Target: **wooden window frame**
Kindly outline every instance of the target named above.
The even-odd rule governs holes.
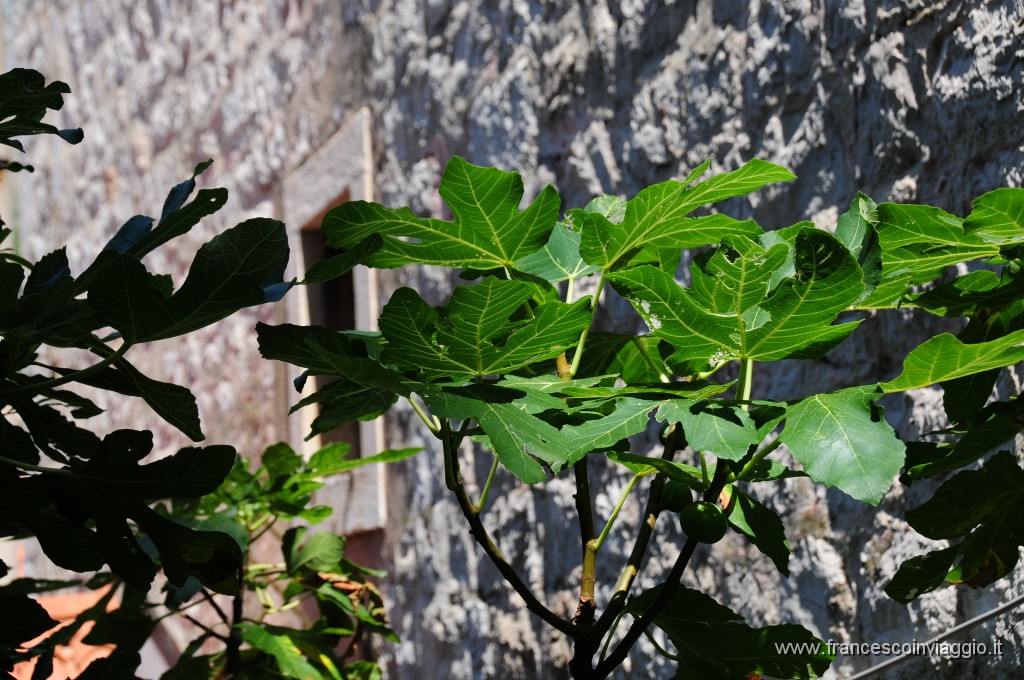
[[[282,214],[288,229],[294,276],[301,276],[311,263],[305,263],[303,231],[319,229],[324,215],[330,209],[347,200],[373,200],[373,160],[371,142],[371,113],[366,107],[353,114],[325,144],[285,178],[282,193]],[[383,465],[370,465],[331,480],[325,490],[335,514],[325,523],[330,530],[346,535],[382,530],[386,521],[386,472]],[[356,329],[377,331],[376,321],[379,310],[379,289],[374,271],[360,265],[351,272]],[[319,436],[304,442],[316,413],[316,407],[306,407],[289,418],[289,438],[306,456],[318,449],[325,441]],[[367,457],[385,450],[384,422],[377,420],[358,423],[359,450],[352,455]],[[304,286],[300,286],[286,297],[286,318],[289,323],[308,325],[310,321],[309,296]],[[301,373],[296,367],[288,367],[288,384]],[[314,390],[313,380],[308,382],[301,396],[305,397]]]

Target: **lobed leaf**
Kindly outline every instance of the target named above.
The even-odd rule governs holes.
[[[118,255],[98,273],[89,290],[89,301],[96,316],[119,331],[130,342],[145,342],[182,335],[220,320],[242,308],[267,302],[269,289],[280,283],[288,255],[288,244],[283,224],[274,220],[255,218],[244,222],[220,234],[200,248],[186,279],[177,292],[168,296],[142,263],[128,255]]]
[[[522,213],[518,208],[525,192],[520,174],[475,166],[456,156],[447,164],[438,191],[453,213],[453,221],[415,217],[408,208],[393,210],[376,204],[360,201],[347,202],[330,211],[324,218],[323,229],[329,246],[349,249],[374,233],[383,236],[382,248],[364,261],[373,267],[396,267],[411,263],[486,269],[516,266],[516,261],[544,247],[558,218],[560,200],[554,188],[549,185]]]
[[[547,479],[548,471],[557,473],[589,453],[611,447],[628,437],[643,431],[649,422],[648,415],[655,404],[645,400],[626,398],[616,400],[611,411],[598,418],[557,427],[537,416],[542,413],[564,411],[568,408],[561,399],[515,382],[515,388],[499,385],[473,385],[461,387],[430,388],[422,393],[423,398],[433,414],[443,418],[474,419],[486,435],[485,442],[508,470],[527,483],[537,483]]]
[[[860,270],[847,249],[828,233],[803,227],[794,236],[794,267],[792,277],[782,278],[768,294],[772,283],[764,264],[770,261],[778,273],[785,265],[777,246],[765,251],[762,247],[738,238],[726,242],[733,245],[736,259],[711,257],[703,260],[704,268],[693,289],[682,289],[670,274],[646,265],[608,276],[610,281],[636,307],[653,334],[671,343],[676,349],[671,362],[699,361],[714,364],[732,359],[771,360],[818,357],[850,334],[858,322],[831,325],[838,314],[858,299],[863,286]]]
[[[1011,453],[1003,451],[994,456],[979,470],[961,471],[945,482],[928,501],[906,513],[908,523],[924,536],[935,539],[965,539],[949,548],[911,559],[904,563],[886,591],[893,598],[904,603],[940,585],[939,574],[947,581],[966,584],[972,587],[983,587],[1011,573],[1019,559],[1019,548],[1024,542],[1024,473]]]
[[[616,224],[597,212],[588,214],[583,221],[581,255],[585,261],[608,272],[620,269],[642,252],[650,254],[659,250],[694,248],[716,243],[728,235],[757,236],[762,229],[751,221],[738,221],[723,215],[714,215],[692,218],[685,216],[700,206],[749,193],[771,183],[791,180],[795,176],[783,168],[755,159],[734,171],[721,174],[691,187],[692,183],[709,168],[711,162],[706,162],[682,182],[672,180],[648,187],[627,203],[621,224]]]
[[[387,343],[383,351],[384,362],[419,374],[423,379],[503,374],[545,359],[553,359],[577,343],[583,330],[589,326],[591,318],[590,303],[586,298],[570,305],[557,302],[545,303],[533,310],[530,317],[521,316],[522,308],[532,296],[532,286],[519,281],[504,281],[489,277],[477,285],[457,287],[448,305],[440,310],[432,309],[413,289],[403,288],[395,292],[383,310],[379,323]]]

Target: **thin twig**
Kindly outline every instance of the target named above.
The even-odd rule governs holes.
[[[210,628],[188,614],[182,614],[181,616],[202,630],[210,636],[214,637],[227,645],[229,642],[229,637],[215,632]]]
[[[464,486],[458,461],[454,450],[456,445],[450,423],[447,419],[442,419],[439,435],[443,446],[445,462],[446,480],[448,487],[455,495],[459,505],[470,526],[471,534],[507,582],[520,596],[529,610],[560,632],[571,637],[575,632],[571,623],[560,617],[541,603],[526,585],[497,547],[484,527],[477,511],[469,499]]]
[[[216,612],[224,624],[230,625],[230,620],[223,608],[217,603],[213,595],[207,590],[204,587],[201,591],[204,598],[212,607]]]

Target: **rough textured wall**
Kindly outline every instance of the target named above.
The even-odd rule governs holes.
[[[302,161],[361,104],[374,111],[378,200],[444,217],[435,188],[450,155],[522,171],[531,197],[548,181],[558,185],[568,208],[602,191],[631,195],[648,184],[682,174],[709,157],[720,171],[755,156],[789,166],[800,179],[726,206],[734,215],[781,227],[805,218],[830,226],[859,189],[877,200],[924,201],[963,215],[973,197],[997,186],[1020,185],[1024,159],[1021,34],[1024,12],[1019,2],[885,1],[620,2],[412,0],[160,2],[9,2],[4,16],[8,65],[30,65],[73,85],[64,120],[86,127],[86,143],[33,154],[40,171],[22,182],[20,223],[29,253],[62,238],[88,250],[132,213],[157,210],[165,191],[199,159],[217,158],[205,184],[230,187],[230,207],[192,242],[252,214],[274,214],[282,176]],[[1019,579],[1009,579],[982,593],[942,590],[906,609],[888,601],[880,589],[902,559],[922,548],[901,522],[903,508],[929,490],[896,488],[876,510],[852,502],[841,494],[794,481],[761,499],[788,510],[793,577],[781,582],[766,561],[733,538],[701,553],[686,582],[713,590],[721,601],[764,623],[799,622],[826,638],[862,642],[923,640],[1022,591]],[[405,643],[386,652],[393,678],[557,678],[569,651],[527,615],[471,541],[440,480],[438,450],[393,470],[391,611]],[[281,433],[273,370],[254,359],[250,314],[197,338],[149,372],[195,384],[210,437],[263,445]],[[579,557],[570,522],[571,481],[560,479],[539,489],[504,486],[487,516],[504,551],[554,608],[571,615]],[[849,349],[757,380],[756,396],[785,398],[891,376],[928,321],[894,313],[866,321]],[[972,632],[977,641],[1005,640],[1003,657],[909,662],[886,678],[1011,676],[1022,660],[1019,616],[1007,615]],[[932,429],[938,422],[940,394],[926,390],[888,403],[890,421],[907,433]],[[440,295],[452,284],[445,276],[427,271],[394,274],[386,282]],[[596,512],[605,517],[626,480],[613,470],[603,470]],[[392,444],[415,443],[423,435],[406,413],[391,419]],[[625,673],[646,677],[650,649],[642,648]],[[616,546],[637,521],[636,507],[625,508]],[[844,674],[872,663],[857,657],[836,662]],[[632,324],[612,300],[608,323]],[[601,563],[600,580],[614,578],[616,559]],[[667,563],[675,556],[670,543],[651,562]]]
[[[794,169],[798,181],[728,205],[735,216],[751,216],[767,226],[784,226],[805,218],[831,226],[858,189],[880,200],[921,201],[964,215],[973,197],[999,186],[1020,184],[1022,163],[1021,8],[1018,3],[632,2],[369,3],[358,21],[374,47],[373,105],[378,112],[383,200],[397,204],[410,202],[419,212],[445,215],[434,193],[444,162],[451,155],[523,171],[530,195],[552,181],[572,206],[601,191],[631,195],[650,183],[681,175],[709,157],[715,169],[728,169],[755,155]],[[1022,590],[1010,579],[981,594],[944,590],[907,609],[889,602],[880,589],[901,561],[923,547],[901,521],[903,508],[928,496],[928,488],[895,489],[877,510],[799,481],[761,498],[789,512],[788,533],[794,549],[791,580],[781,582],[764,559],[733,539],[705,551],[685,580],[716,592],[720,600],[764,623],[797,622],[838,641],[904,641],[926,639]],[[403,629],[415,631],[395,657],[402,669],[429,657],[437,676],[555,677],[560,652],[544,655],[545,632],[514,608],[467,536],[445,531],[459,522],[436,476],[436,451],[410,466],[406,482],[415,499],[405,533],[395,535],[398,601],[414,605],[398,615]],[[571,525],[571,482],[561,478],[543,489],[509,489],[488,513],[502,544],[534,586],[567,615],[573,610],[572,581],[579,560]],[[816,362],[794,363],[755,382],[756,395],[785,398],[893,376],[921,332],[944,328],[940,323],[896,313],[868,320],[849,347]],[[972,677],[989,668],[1017,667],[1022,628],[1010,614],[972,632],[978,641],[1005,640],[1004,657],[934,662],[942,677]],[[927,391],[888,402],[890,420],[906,434],[933,429],[941,419],[939,393]],[[598,514],[605,516],[626,480],[611,471],[599,482]],[[887,677],[923,677],[933,667],[928,661],[905,664]],[[447,283],[418,273],[405,281],[424,290]],[[846,674],[873,662],[860,657],[836,663]],[[647,675],[645,651],[632,658],[632,674]],[[613,301],[609,324],[629,318]],[[669,563],[675,548],[667,547],[651,561]],[[602,563],[599,578],[614,578],[615,565]],[[499,648],[478,646],[480,636],[499,640]],[[636,526],[636,508],[632,508],[620,527]]]

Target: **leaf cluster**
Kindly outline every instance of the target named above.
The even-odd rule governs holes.
[[[225,480],[214,492],[194,501],[175,501],[171,514],[202,530],[226,532],[236,540],[248,557],[240,571],[241,592],[234,599],[239,603],[246,592],[255,594],[260,604],[258,611],[218,605],[214,593],[194,579],[179,587],[168,585],[164,604],[172,614],[194,618],[197,606],[203,606],[212,622],[188,646],[176,666],[163,675],[162,680],[230,677],[243,678],[281,677],[308,680],[380,677],[380,669],[373,663],[359,658],[360,647],[370,634],[398,642],[388,624],[380,594],[371,580],[385,574],[356,564],[345,556],[345,538],[327,531],[311,531],[306,524],[317,524],[331,515],[330,506],[312,504],[315,494],[331,476],[347,473],[362,465],[401,459],[419,452],[415,449],[385,452],[372,457],[350,458],[348,444],[336,443],[321,449],[305,460],[283,442],[264,450],[259,468],[251,472],[245,460],[239,458]],[[280,562],[258,563],[252,559],[259,541],[280,545]],[[218,652],[198,654],[212,640],[220,640]],[[282,530],[282,523],[300,519],[304,523]]]
[[[987,405],[999,372],[1023,359],[1021,294],[1024,190],[1002,189],[980,197],[965,220],[928,206],[880,204],[859,193],[832,233],[805,222],[771,232],[704,207],[794,177],[783,168],[757,160],[707,179],[708,161],[685,178],[648,187],[629,200],[608,196],[562,214],[557,192],[549,186],[522,209],[523,183],[518,174],[475,166],[456,156],[444,172],[440,190],[453,219],[419,218],[410,211],[363,202],[350,202],[328,213],[322,226],[329,244],[342,249],[347,267],[358,260],[371,266],[439,265],[460,269],[465,282],[436,308],[410,288],[398,289],[384,307],[377,333],[332,333],[317,327],[259,326],[262,355],[299,366],[308,374],[336,378],[295,406],[321,405],[310,435],[328,430],[346,419],[378,417],[400,400],[407,401],[445,448],[444,475],[482,548],[533,612],[574,641],[573,677],[605,677],[650,624],[666,629],[683,677],[735,677],[764,672],[790,677],[816,677],[828,662],[823,656],[789,657],[784,669],[765,641],[809,637],[796,629],[754,631],[723,617],[736,658],[716,652],[711,659],[683,633],[718,626],[722,605],[698,606],[677,581],[697,543],[688,538],[660,596],[629,593],[653,530],[638,526],[636,545],[604,611],[598,618],[592,566],[625,497],[598,534],[589,504],[588,457],[607,456],[633,473],[626,496],[647,480],[647,526],[660,514],[659,493],[666,479],[687,485],[708,502],[719,502],[732,527],[788,574],[789,547],[779,514],[755,500],[748,486],[800,475],[877,505],[902,470],[906,481],[970,465],[1021,430],[1016,398]],[[578,614],[571,622],[555,616],[518,578],[480,521],[494,474],[503,469],[528,485],[571,471],[576,479],[583,567]],[[754,368],[770,361],[818,359],[854,334],[865,316],[900,307],[969,320],[960,335],[936,335],[909,353],[897,378],[776,403],[753,398]],[[936,528],[933,504],[907,514],[912,526],[932,537],[966,537],[961,545],[927,558],[928,569],[905,567],[893,582],[906,600],[933,584],[935,575],[978,586],[1006,574],[1015,561],[1019,532],[999,531],[1013,511],[980,497],[993,478],[965,472],[947,482],[934,499],[949,516]],[[904,442],[886,421],[879,400],[886,394],[934,386],[944,387],[951,428],[940,443]],[[629,301],[649,330],[641,335],[612,334],[594,326],[594,313],[608,285]],[[458,446],[467,436],[492,454],[494,466],[478,500],[471,500],[461,479]],[[666,432],[661,457],[633,453],[630,441],[654,421]],[[1005,454],[987,463],[1001,466],[1000,488],[1015,481],[1019,466]],[[685,608],[699,618],[681,627],[669,622],[667,611]],[[616,637],[612,626],[624,612],[636,617],[625,637]],[[692,252],[685,285],[677,279],[684,249]],[[947,269],[965,263],[976,271],[948,280]],[[728,366],[739,375],[736,381],[719,380]]]
[[[82,387],[144,400],[161,418],[194,441],[204,440],[195,397],[186,387],[150,379],[130,362],[128,352],[137,345],[182,335],[215,323],[243,308],[278,299],[291,284],[282,280],[289,252],[283,224],[270,219],[250,219],[219,234],[199,249],[183,283],[175,290],[170,275],[150,272],[141,259],[186,232],[226,203],[226,189],[196,189],[196,178],[210,165],[208,160],[169,192],[158,219],[140,214],[129,219],[81,272],[73,272],[64,246],[32,263],[9,246],[0,249],[0,521],[0,538],[34,538],[55,565],[81,573],[107,568],[125,586],[120,614],[104,618],[113,590],[85,618],[103,619],[86,641],[119,641],[118,653],[81,677],[130,676],[138,662],[137,652],[152,626],[125,614],[148,590],[160,569],[173,588],[196,582],[216,593],[237,594],[243,553],[237,541],[222,531],[189,526],[162,512],[156,503],[165,498],[197,499],[217,489],[235,464],[236,452],[228,445],[190,446],[152,462],[153,436],[149,431],[123,429],[99,437],[84,422],[103,411]],[[36,71],[16,69],[0,76],[0,142],[22,152],[17,136],[52,133],[74,144],[82,139],[81,130],[61,130],[40,121],[47,110],[61,109],[67,84],[49,83]],[[14,663],[38,656],[36,676],[48,674],[54,648],[71,638],[66,628],[30,649],[24,644],[56,625],[29,595],[51,586],[22,580],[2,588],[6,625],[0,637],[0,673],[10,670]],[[72,358],[68,350],[77,350],[78,365],[55,365],[45,357]],[[0,226],[0,244],[10,243],[13,232]]]

